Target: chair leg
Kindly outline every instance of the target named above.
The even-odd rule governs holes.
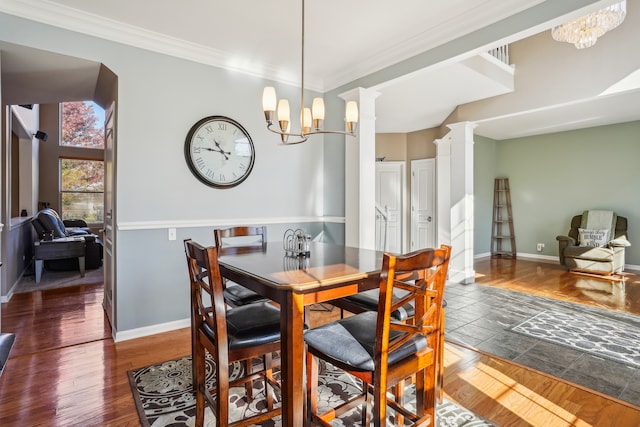
[[[216,402],[217,410],[216,414],[218,426],[227,426],[229,419],[229,388],[218,386],[222,384],[228,384],[229,380],[229,365],[228,360],[223,363],[216,360],[216,387],[217,391]]]
[[[313,416],[318,414],[318,408],[317,404],[318,400],[318,361],[311,353],[307,352],[306,364],[307,368],[306,391],[307,399],[307,403],[305,407],[306,412],[305,417],[309,426],[313,425],[314,421]]]
[[[437,377],[436,382],[438,401],[439,404],[442,404],[443,400],[444,390],[444,362],[445,340],[445,322],[444,309],[442,309],[440,330],[439,341],[439,345],[437,357]]]
[[[265,395],[267,402],[267,407],[269,411],[273,409],[274,403],[274,393],[269,381],[273,381],[272,372],[272,353],[268,353],[263,356],[264,362],[264,369]]]
[[[193,367],[194,371],[193,376],[195,380],[194,385],[194,390],[196,393],[196,415],[195,423],[196,427],[202,427],[204,423],[205,399],[205,394],[208,393],[205,384],[205,365],[204,358],[206,354],[204,347],[198,343],[194,347],[195,352],[193,355]],[[219,399],[217,399],[216,405],[219,405]]]
[[[405,380],[401,380],[395,385],[394,390],[395,400],[400,406],[404,406],[404,400]],[[404,425],[404,415],[397,413],[395,417],[394,423],[396,426],[400,426]]]
[[[253,371],[253,359],[247,359],[242,361],[246,375],[248,376],[252,375]],[[249,381],[245,383],[245,391],[248,401],[254,400],[253,399],[253,381]],[[264,362],[264,357],[263,359],[263,364]]]
[[[374,386],[373,399],[373,411],[372,415],[374,423],[374,427],[386,426],[386,410],[387,406],[386,391],[386,385],[379,384],[378,380]]]
[[[435,364],[416,374],[416,414],[420,417],[427,415],[431,417],[431,420],[435,420],[435,412],[436,392],[435,388],[436,384],[437,368]]]
[[[369,406],[369,402],[371,394],[369,392],[369,385],[362,380],[362,385],[364,393],[364,397],[361,410],[362,412],[361,416],[361,420],[362,426],[369,426],[371,422],[370,411],[368,410]]]

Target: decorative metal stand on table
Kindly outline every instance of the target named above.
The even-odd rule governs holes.
[[[82,277],[85,275],[85,239],[81,236],[69,237],[48,240],[41,240],[35,243],[35,265],[36,283],[40,283],[43,269],[43,261],[48,260],[78,258],[79,269]]]

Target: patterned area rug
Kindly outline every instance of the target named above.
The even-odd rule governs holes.
[[[619,323],[616,323],[595,315],[579,313],[563,313],[558,311],[548,310],[540,313],[511,328],[512,331],[569,347],[624,364],[640,367],[640,330],[626,327]]]
[[[187,356],[180,359],[169,361],[135,370],[129,372],[129,380],[142,426],[163,427],[183,427],[195,425],[195,398],[191,382],[191,357]],[[323,385],[320,391],[319,408],[336,405],[359,391],[359,383],[347,374],[327,364],[320,364],[320,380]],[[447,400],[436,408],[436,426],[445,427],[486,427],[494,425],[452,402]],[[255,399],[248,405],[242,387],[230,389],[230,407],[231,419],[236,420],[261,411],[264,395],[264,385],[260,382],[256,382],[253,388]],[[355,409],[334,422],[334,426],[360,426],[360,409]],[[230,378],[237,378],[244,374],[242,364],[236,363],[230,366]],[[207,382],[210,387],[216,384],[213,374],[213,360],[207,360]],[[213,413],[208,407],[205,413],[205,426],[215,426],[215,420]],[[259,424],[259,426],[276,427],[281,425],[279,417]],[[407,390],[407,396],[415,396],[411,385]]]

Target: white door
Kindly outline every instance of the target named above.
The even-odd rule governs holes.
[[[115,303],[114,280],[115,276],[114,271],[114,235],[113,228],[114,220],[113,216],[114,208],[113,190],[114,174],[114,166],[113,159],[114,155],[115,131],[115,103],[112,102],[111,106],[105,110],[105,137],[104,160],[105,175],[104,198],[104,221],[103,236],[104,252],[103,256],[104,286],[103,306],[110,323],[113,331],[115,331],[117,325],[114,324]]]
[[[376,242],[383,241],[387,244],[382,248],[377,248],[393,253],[404,253],[404,231],[405,227],[403,218],[404,216],[405,185],[406,181],[405,174],[405,162],[376,162],[376,204],[379,209],[386,214],[387,219],[386,226],[376,227],[376,233],[384,233],[386,229],[386,239],[378,235],[376,237]]]
[[[411,243],[410,250],[412,251],[424,248],[434,247],[436,242],[435,233],[435,159],[411,160]]]

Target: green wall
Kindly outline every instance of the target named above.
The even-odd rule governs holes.
[[[475,254],[490,252],[490,233],[493,177],[509,177],[515,231],[517,252],[550,256],[558,256],[557,235],[567,235],[571,217],[587,209],[610,209],[629,219],[629,240],[633,245],[627,249],[626,265],[640,266],[640,199],[637,188],[640,175],[638,164],[640,157],[640,121],[529,137],[498,141],[476,136],[475,151],[476,237]],[[536,252],[536,243],[544,243],[546,248],[540,253]]]
[[[493,192],[493,185],[496,174],[498,157],[497,152],[498,147],[497,142],[491,139],[476,135],[474,139],[474,198],[475,202],[474,209],[475,224],[474,231],[474,246],[476,255],[490,252],[492,216]]]

